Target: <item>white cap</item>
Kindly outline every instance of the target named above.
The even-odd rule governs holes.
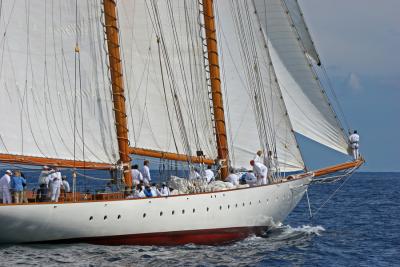
[[[43,165],[43,169],[49,169],[49,167],[45,165],[44,167]]]
[[[10,170],[6,170],[6,173],[10,174],[11,176],[12,174],[12,172]]]

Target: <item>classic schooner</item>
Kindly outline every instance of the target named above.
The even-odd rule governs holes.
[[[216,244],[242,239],[251,234],[258,234],[281,223],[299,202],[315,177],[345,170],[356,170],[364,161],[356,160],[314,171],[307,171],[296,138],[297,133],[344,154],[348,153],[347,135],[315,72],[320,62],[297,0],[254,0],[250,1],[206,0],[78,0],[28,1],[17,0],[3,2],[0,9],[1,51],[0,80],[0,120],[3,126],[0,132],[0,162],[7,164],[50,165],[67,168],[104,170],[119,169],[127,189],[133,187],[130,167],[133,155],[183,162],[187,166],[213,164],[218,169],[221,180],[225,179],[232,168],[249,168],[249,163],[257,150],[272,152],[273,184],[141,199],[126,199],[122,193],[120,198],[109,200],[83,199],[74,195],[71,201],[0,205],[1,243],[59,242],[79,241],[102,244],[174,245],[187,243]]]

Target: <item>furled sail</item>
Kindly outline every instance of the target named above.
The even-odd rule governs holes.
[[[292,21],[288,13],[284,0],[253,0],[260,20],[262,28],[269,45],[272,60],[283,96],[294,130],[299,133],[313,140],[338,151],[347,154],[347,143],[346,138],[339,122],[317,78],[298,38],[298,34],[292,25]]]
[[[298,0],[284,0],[284,2],[288,11],[295,28],[308,55],[313,58],[314,61],[318,64],[320,64],[320,59],[313,42],[307,26],[303,16],[303,14],[299,5]]]
[[[107,64],[103,30],[101,22],[101,3],[97,1],[58,0],[50,1],[29,1],[18,0],[2,2],[0,11],[1,51],[0,82],[0,119],[2,126],[0,133],[0,153],[7,154],[110,163],[116,163],[118,153]]]
[[[206,75],[204,68],[201,28],[199,21],[199,5],[197,0],[137,1],[123,0],[118,2],[121,42],[127,98],[129,137],[132,147],[136,147],[174,153],[193,155],[200,150],[209,158],[216,158],[216,144],[210,107],[210,99],[207,88]]]
[[[230,158],[235,167],[249,167],[249,162],[258,150],[265,149],[265,143],[268,143],[268,148],[272,150],[276,149],[276,154],[281,171],[292,171],[304,169],[304,164],[294,136],[278,86],[275,79],[265,40],[260,29],[259,21],[254,12],[254,7],[250,1],[215,1],[216,7],[218,40],[221,60],[222,78],[224,89],[224,98],[226,106],[228,132],[231,153]],[[258,102],[262,97],[261,108]],[[262,127],[263,123],[268,127]]]

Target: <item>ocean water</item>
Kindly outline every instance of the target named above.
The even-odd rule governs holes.
[[[191,244],[177,247],[139,246],[103,246],[84,244],[52,245],[9,245],[0,247],[0,266],[28,265],[45,266],[400,266],[400,173],[356,173],[331,199],[311,220],[305,197],[290,215],[282,226],[259,237],[252,236],[242,241],[222,246],[199,246]],[[341,183],[335,184],[313,185],[309,190],[311,205],[314,213]]]

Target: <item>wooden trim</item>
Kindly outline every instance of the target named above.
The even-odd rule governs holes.
[[[132,154],[157,158],[159,158],[178,161],[189,161],[189,160],[194,163],[202,163],[210,165],[214,164],[216,162],[212,159],[194,156],[190,156],[182,154],[172,153],[146,149],[140,148],[130,147],[129,149],[129,153]]]
[[[228,144],[226,130],[224,109],[222,92],[221,88],[220,71],[218,53],[217,37],[214,17],[213,0],[204,0],[203,5],[204,23],[207,47],[209,67],[210,71],[211,91],[215,124],[218,158],[221,162],[221,177],[223,180],[228,176],[229,170],[228,171],[229,161]]]
[[[321,176],[336,172],[348,169],[354,168],[358,168],[365,162],[364,159],[360,159],[355,161],[343,163],[337,165],[331,166],[317,170],[314,171],[315,178],[316,177]]]
[[[115,123],[117,134],[120,161],[124,164],[124,179],[125,183],[128,187],[132,187],[132,180],[130,168],[131,162],[129,151],[128,128],[124,93],[123,70],[121,57],[120,53],[119,34],[117,19],[117,6],[115,0],[103,0],[104,9],[105,27],[107,39],[107,44],[111,77],[114,109]],[[135,114],[131,114],[132,117]]]
[[[50,158],[31,156],[16,155],[6,154],[0,154],[0,161],[5,163],[14,164],[41,165],[39,166],[48,165],[54,165],[59,167],[70,168],[80,168],[91,169],[106,170],[113,169],[114,165],[107,163],[101,163],[82,161],[77,161],[64,159]]]

